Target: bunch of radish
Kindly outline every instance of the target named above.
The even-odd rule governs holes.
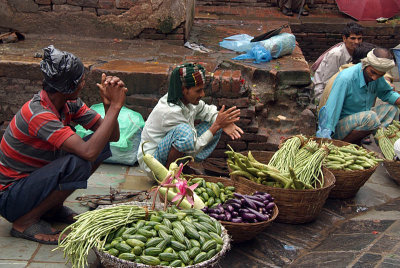
[[[274,199],[270,194],[256,191],[253,195],[243,195],[238,193],[234,193],[235,198],[227,200],[224,204],[221,204],[213,208],[206,208],[201,209],[210,216],[218,220],[231,222],[236,223],[255,223],[269,220],[272,216],[274,211],[273,211],[275,206]]]

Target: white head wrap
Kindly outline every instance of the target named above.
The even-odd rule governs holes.
[[[386,73],[387,72],[392,69],[395,65],[394,60],[385,58],[379,58],[372,52],[376,49],[372,49],[367,55],[367,57],[361,60],[363,69],[368,66],[370,66],[377,70],[378,71]]]

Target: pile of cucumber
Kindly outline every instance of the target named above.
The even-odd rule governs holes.
[[[104,246],[103,251],[108,253],[121,259],[153,266],[158,265],[176,267],[182,267],[199,263],[209,260],[220,251],[222,250],[223,244],[221,224],[199,210],[192,209],[186,210],[178,210],[175,206],[165,211],[159,211],[148,220],[140,220],[127,226],[123,226],[106,237],[106,243]]]
[[[225,186],[220,182],[215,183],[211,182],[206,182],[204,178],[194,178],[188,182],[190,186],[196,183],[200,184],[194,191],[204,203],[207,208],[213,208],[220,204],[224,203],[225,201],[234,197],[233,194],[235,191],[235,186]]]

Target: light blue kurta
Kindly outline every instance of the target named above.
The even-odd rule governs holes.
[[[365,111],[370,111],[377,97],[384,101],[393,105],[400,96],[397,92],[393,91],[390,85],[385,81],[384,76],[367,84],[364,77],[361,63],[360,63],[340,72],[335,80],[326,105],[322,107],[319,113],[319,125],[320,129],[328,129],[334,133],[339,120],[353,114]]]

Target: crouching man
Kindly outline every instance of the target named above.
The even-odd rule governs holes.
[[[44,55],[40,65],[41,70],[44,76],[43,87],[30,101],[26,102],[13,118],[6,130],[0,143],[0,215],[12,223],[11,236],[31,240],[46,244],[56,244],[59,237],[59,232],[55,231],[47,221],[56,221],[70,223],[74,221],[75,212],[63,205],[64,200],[76,189],[82,189],[87,187],[87,180],[103,160],[111,156],[109,141],[117,141],[119,137],[119,128],[117,118],[125,100],[126,89],[123,82],[117,77],[107,77],[102,75],[101,84],[97,84],[106,112],[104,120],[94,111],[88,108],[78,96],[85,84],[85,78],[84,67],[81,61],[71,53],[61,51],[51,46],[44,49]],[[72,121],[94,131],[92,135],[83,139],[75,133],[69,125]]]

